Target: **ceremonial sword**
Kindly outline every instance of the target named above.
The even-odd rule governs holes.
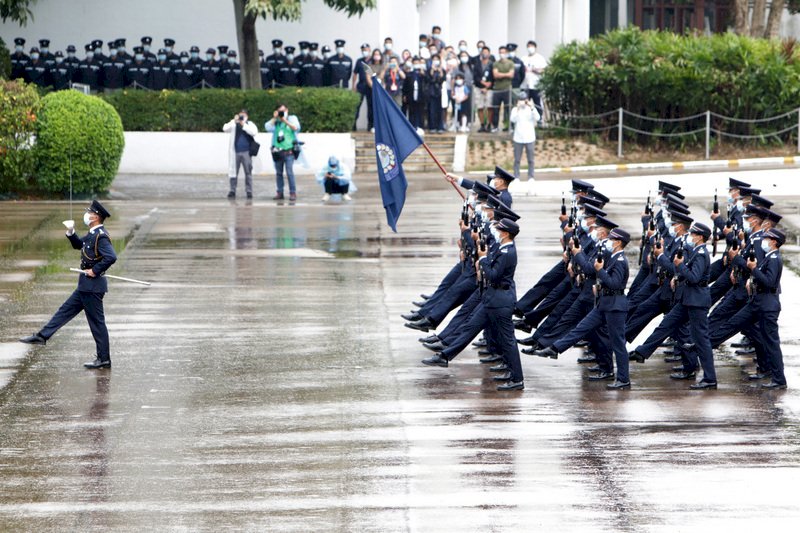
[[[150,282],[142,281],[129,278],[112,275],[103,274],[105,277],[114,279],[143,285],[150,286],[151,284]],[[75,268],[70,268],[69,271],[80,273],[86,275],[85,271]]]

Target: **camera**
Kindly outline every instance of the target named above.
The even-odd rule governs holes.
[[[283,112],[285,111],[279,111],[278,113],[278,117],[283,118],[285,113]]]
[[[284,141],[285,137],[285,136],[282,130],[278,135],[277,138],[277,142],[281,143],[282,142]]]
[[[244,121],[245,120],[245,116],[242,114],[240,114],[239,117],[238,117],[240,121]]]

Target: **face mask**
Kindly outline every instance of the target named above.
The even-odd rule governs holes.
[[[611,240],[607,240],[603,242],[603,247],[605,251],[609,253],[613,253],[613,244]]]
[[[367,50],[363,50],[361,53],[363,58],[368,58],[370,54],[371,53]]]
[[[589,235],[593,242],[597,243],[600,240],[597,230],[592,230]]]
[[[390,68],[392,69],[396,69],[397,68],[397,64],[393,62],[393,63],[390,64]]]
[[[336,50],[337,54],[344,54],[344,48],[342,47],[337,47]]]
[[[317,52],[316,51],[312,51],[308,54],[313,58],[315,58],[317,56]]]
[[[16,46],[15,47],[15,51],[18,52],[23,52],[24,48],[22,45],[18,45]]]
[[[149,46],[151,45],[145,45],[144,44],[143,49],[145,52],[149,52],[151,47]]]
[[[41,53],[46,54],[49,52],[49,48],[45,47],[42,47],[41,49]]]
[[[323,53],[323,57],[324,59],[328,59],[330,56],[330,54],[326,52],[327,53]]]
[[[416,69],[420,70],[424,70],[425,69],[425,65],[423,64],[418,64],[414,65]]]
[[[73,52],[68,52],[68,58],[72,59],[75,58],[75,53]]]
[[[761,249],[766,253],[768,253],[772,251],[771,247],[768,241],[765,239],[760,242]]]
[[[469,59],[470,58],[465,57],[461,57],[460,60],[461,63],[463,64],[467,64]]]
[[[392,43],[385,43],[384,45],[384,49],[388,51],[392,50]]]
[[[671,226],[671,217],[669,214],[665,214],[663,217],[665,224],[669,226],[670,224]]]
[[[229,57],[228,60],[229,64],[234,64],[236,60],[236,58],[234,57]]]
[[[286,56],[288,61],[292,61],[294,58],[294,54],[287,54],[287,56]]]
[[[206,54],[206,60],[209,61],[213,61],[214,56],[211,54]]]
[[[462,86],[464,82],[463,80],[459,79],[455,81],[455,84],[458,86]]]
[[[727,203],[730,207],[731,206],[735,204],[735,200],[731,197],[728,197],[727,199]]]
[[[676,230],[674,226],[670,226],[668,229],[668,232],[670,236],[674,238],[677,235]]]
[[[173,48],[171,46],[167,46],[166,48],[165,46],[165,49],[168,54],[172,52]]]
[[[580,226],[584,231],[588,232],[590,228],[590,226],[586,223],[585,219],[581,219],[580,222]]]
[[[187,57],[183,57],[181,58],[180,59],[180,63],[186,65],[184,64],[188,64],[189,60],[189,58]]]
[[[527,49],[529,54],[532,55],[534,55],[536,51],[536,47],[528,47]]]
[[[86,212],[83,216],[83,221],[84,223],[87,227],[90,226],[91,222],[91,217],[90,213]]]
[[[136,53],[135,58],[138,61],[142,61],[144,59],[144,55],[142,54],[137,54]]]
[[[744,204],[743,200],[738,200],[735,205],[737,208],[738,209],[744,211]]]
[[[508,53],[507,57],[512,58],[516,57],[515,56],[515,52],[508,52]]]
[[[499,55],[500,59],[503,60],[501,59],[506,59],[508,56],[508,54],[504,54],[502,53],[500,54]]]
[[[439,67],[441,63],[440,62],[439,60],[435,60],[431,62],[434,67]]]
[[[63,58],[61,57],[56,57],[55,60],[56,64],[61,64],[63,62]]]
[[[482,59],[486,60],[487,59],[489,58],[489,54],[487,53],[482,53],[481,55]]]
[[[31,59],[34,60],[34,61],[39,59],[39,54],[35,53],[30,55]]]
[[[693,250],[696,246],[696,244],[693,240],[689,239],[685,241],[685,247],[689,249],[689,250]]]
[[[423,41],[420,41],[419,46],[420,49],[424,49],[427,50],[427,43]]]
[[[751,232],[752,228],[752,227],[749,221],[748,220],[744,220],[743,223],[743,231],[748,234]]]
[[[191,52],[191,57],[192,59],[196,59],[199,58],[199,53],[195,52]]]
[[[110,55],[112,58],[117,56],[117,52],[118,53],[116,49],[112,49],[110,52]]]
[[[459,45],[459,51],[464,52],[466,52],[468,49],[466,44],[461,44],[463,45]]]
[[[159,61],[166,61],[167,57],[165,54],[159,54],[158,57]]]
[[[498,230],[497,231],[493,225],[490,229],[490,232],[493,238],[496,242],[499,242],[500,240],[500,236]]]
[[[94,53],[92,52],[87,52],[86,55],[87,60],[92,60],[94,56]]]

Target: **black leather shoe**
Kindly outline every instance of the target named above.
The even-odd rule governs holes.
[[[26,337],[19,339],[19,343],[20,342],[28,344],[45,345],[47,340],[37,333]]]
[[[670,369],[674,372],[684,372],[685,369],[683,365],[675,365],[677,366],[674,366]]]
[[[503,360],[502,356],[498,355],[491,355],[491,356],[483,358],[480,359],[480,362],[484,364],[489,364],[501,361]]]
[[[717,389],[717,382],[700,381],[696,383],[689,386],[689,389],[696,390]]]
[[[511,381],[511,375],[510,371],[500,375],[495,376],[494,375],[492,379],[495,381],[502,382],[506,382]]]
[[[521,381],[517,382],[509,381],[505,383],[498,386],[497,389],[499,391],[524,390],[524,382]]]
[[[591,375],[586,377],[587,380],[592,381],[611,380],[615,376],[613,372],[606,372],[602,371],[595,375]]]
[[[431,366],[448,367],[448,358],[443,357],[441,353],[437,352],[432,356],[421,361],[424,365]]]
[[[587,368],[586,370],[589,372],[599,372],[602,370],[600,366],[598,365],[594,365],[592,366]]]
[[[432,296],[433,295],[424,294],[420,294],[420,297],[424,300],[429,300]]]
[[[509,372],[510,370],[508,366],[504,363],[494,366],[490,367],[489,370],[491,372]]]
[[[434,335],[430,335],[427,337],[420,338],[417,340],[421,343],[433,343],[438,342],[441,340],[435,333]]]
[[[748,374],[747,379],[753,381],[764,379],[771,376],[769,374],[758,372],[754,372],[756,373]]]
[[[581,340],[576,343],[575,343],[574,347],[580,348],[589,346],[589,342],[585,340]]]
[[[755,353],[755,348],[753,347],[746,347],[748,348],[737,349],[735,352],[736,355],[751,355]]]
[[[521,310],[515,307],[513,311],[513,316],[517,318],[524,318],[524,312]]]
[[[646,358],[644,355],[635,350],[632,350],[634,351],[629,352],[629,360],[631,361],[635,361],[638,363],[642,364],[645,362]]]
[[[401,316],[404,320],[411,321],[416,321],[420,320],[425,317],[416,311],[413,311],[405,314],[401,314]]]
[[[689,371],[683,370],[679,372],[672,373],[669,377],[674,380],[687,380],[696,378],[696,371]]]
[[[412,322],[408,322],[403,325],[408,328],[426,332],[430,329],[434,327],[433,325],[427,318],[423,317],[423,318],[417,321]]]
[[[253,194],[251,193],[246,193],[246,198],[249,199],[253,199]]]
[[[479,356],[485,356],[492,355],[495,353],[490,350],[485,348],[479,350],[478,353]]]
[[[669,355],[665,357],[664,358],[664,362],[668,363],[672,363],[682,361],[682,357],[679,355]]]
[[[772,382],[761,384],[761,388],[767,389],[778,390],[782,390],[787,389],[787,385],[785,383],[783,384],[774,381],[770,381]]]
[[[487,343],[484,337],[472,343],[472,346],[478,348],[483,348],[487,346]]]
[[[675,351],[672,349],[668,349],[663,351],[663,355],[667,356],[671,356],[675,355]]]
[[[730,346],[733,348],[743,348],[752,346],[750,341],[747,337],[743,337],[740,341],[733,343],[732,342]]]
[[[424,347],[435,352],[441,352],[446,346],[440,341],[432,343],[423,343]]]
[[[412,301],[412,305],[413,305],[419,308],[425,305],[425,301]]]
[[[227,196],[228,199],[234,199],[236,195],[235,196],[235,192],[232,191],[228,193]]]
[[[597,360],[596,356],[592,355],[593,356],[587,356],[585,355],[578,358],[577,361],[579,364],[588,363],[595,363],[598,361]]]
[[[660,346],[663,347],[673,347],[676,345],[676,341],[674,339],[670,338],[662,342]]]
[[[558,358],[559,354],[552,346],[537,350],[533,350],[532,355],[536,355],[542,357],[547,357],[551,358],[556,359]]]
[[[629,382],[622,382],[618,380],[614,380],[616,381],[612,384],[610,384],[606,385],[606,388],[610,390],[615,390],[630,389],[631,387],[631,383]]]
[[[526,346],[532,346],[536,348],[539,348],[537,340],[534,339],[532,335],[523,339],[519,339],[517,340],[518,344]]]
[[[102,360],[98,358],[93,361],[84,363],[84,367],[88,369],[92,369],[109,368],[111,367],[111,360]]]
[[[530,333],[532,329],[532,327],[523,319],[515,319],[513,322],[514,328],[518,330],[523,331],[526,333]]]

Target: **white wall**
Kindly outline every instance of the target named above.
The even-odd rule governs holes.
[[[168,174],[227,174],[229,137],[227,133],[147,132],[125,132],[125,147],[119,169],[120,173]],[[307,133],[299,136],[304,143],[303,150],[305,160],[294,165],[295,174],[313,174],[326,164],[330,155],[335,155],[352,169],[355,161],[355,145],[349,133]],[[262,132],[256,137],[262,148],[254,161],[254,174],[272,174],[274,169],[270,154],[271,134]]]
[[[480,7],[480,0],[451,0],[449,31],[450,38],[445,42],[457,47],[458,41],[462,39],[467,40],[468,50],[471,55],[475,55],[475,46],[480,37],[479,17]]]
[[[537,43],[537,50],[546,57],[550,56],[558,44],[562,43],[562,9],[564,0],[557,0],[553,1],[539,1],[536,5],[536,34],[534,39]],[[587,37],[588,35],[588,26],[587,28]]]
[[[508,19],[508,42],[516,43],[519,47],[517,53],[518,57],[524,57],[527,53],[525,49],[528,40],[535,39],[536,27],[536,7],[538,2],[532,2],[528,0],[510,0],[509,4]]]
[[[507,0],[481,0],[480,5],[480,23],[479,32],[480,38],[484,39],[487,45],[492,49],[492,53],[496,55],[500,45],[504,45],[508,43],[508,4]]]

